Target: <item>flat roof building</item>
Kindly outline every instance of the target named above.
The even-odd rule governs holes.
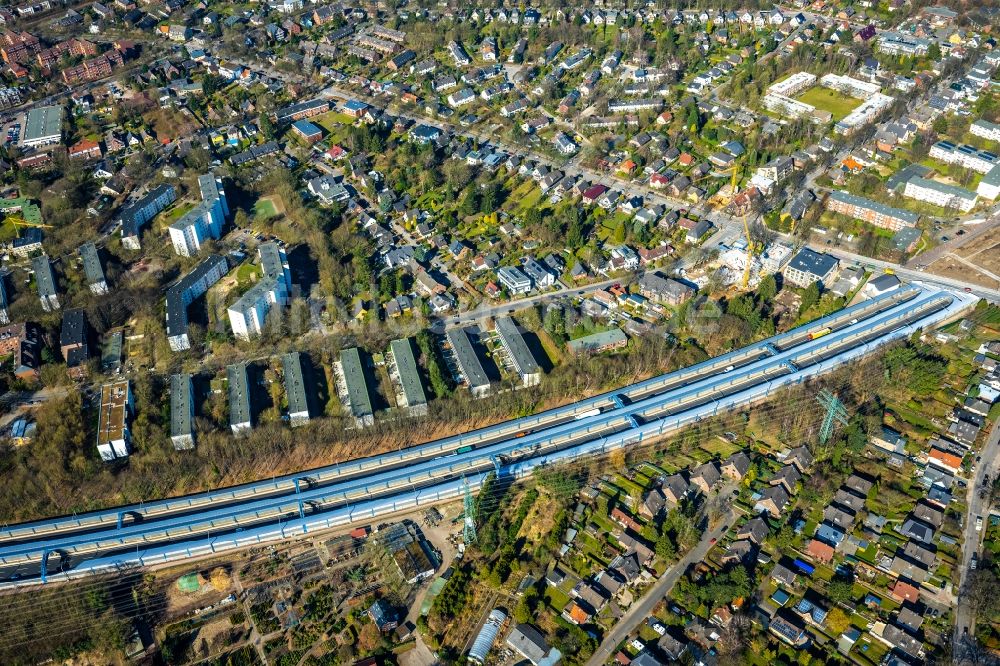
[[[832,277],[838,265],[838,260],[833,256],[815,252],[807,248],[803,248],[785,267],[783,271],[784,277],[792,284],[799,287],[807,287],[815,282],[825,283]]]
[[[396,403],[413,414],[425,414],[427,410],[427,400],[420,376],[411,338],[393,340],[390,344],[390,350],[401,390]]]
[[[102,265],[101,264],[98,250],[93,242],[88,242],[79,247],[79,252],[83,263],[84,275],[88,286],[91,292],[98,295],[105,294],[109,291]]]
[[[267,316],[274,304],[281,307],[287,304],[291,289],[290,273],[285,252],[274,241],[260,244],[258,250],[263,276],[254,286],[241,296],[239,300],[228,308],[227,312],[233,333],[238,338],[246,340],[261,334],[266,323]]]
[[[475,397],[482,397],[489,393],[490,387],[490,380],[480,360],[470,339],[468,328],[456,328],[447,332],[446,337],[450,345],[458,367],[470,390]]]
[[[88,336],[88,326],[85,311],[79,307],[65,311],[62,322],[60,337],[60,351],[71,377],[80,378],[86,374],[86,363],[89,357]]]
[[[969,190],[953,185],[943,183],[919,177],[914,177],[907,182],[903,193],[905,197],[939,206],[948,209],[955,209],[964,213],[970,211],[975,205],[978,199],[978,194]]]
[[[202,200],[169,226],[168,230],[175,252],[182,256],[194,256],[208,239],[219,239],[222,228],[230,211],[221,179],[210,173],[199,176],[198,180]]]
[[[30,148],[59,143],[61,139],[62,117],[63,110],[61,106],[52,106],[39,107],[29,110],[25,117],[25,127],[22,142],[22,146]]]
[[[374,425],[374,412],[363,361],[361,355],[360,349],[356,347],[341,350],[340,360],[347,393],[349,411],[356,421],[359,427]]]
[[[152,218],[169,205],[176,199],[176,191],[173,185],[167,184],[162,184],[155,187],[142,197],[125,207],[119,214],[119,220],[121,224],[122,244],[126,249],[141,250],[140,237],[141,230]]]
[[[297,352],[292,352],[282,356],[282,361],[284,373],[284,381],[287,399],[289,420],[291,427],[296,427],[308,423],[310,416],[302,363],[301,354]]]
[[[830,193],[826,201],[826,209],[867,222],[878,227],[895,231],[905,227],[913,227],[920,217],[915,213],[887,205],[842,191],[835,191]]]
[[[0,275],[0,325],[6,325],[10,323],[9,312],[9,300],[7,294],[7,290],[6,281],[2,275]]]
[[[624,332],[617,328],[610,330],[596,333],[572,340],[567,343],[567,348],[574,353],[598,353],[625,347],[628,342],[628,338]]]
[[[228,272],[228,264],[224,256],[210,255],[190,272],[168,289],[166,299],[166,331],[169,345],[172,351],[182,351],[190,348],[190,341],[188,337],[188,319],[187,308],[196,299],[202,295]]]
[[[230,426],[233,433],[237,435],[247,432],[253,428],[252,419],[249,378],[248,376],[248,363],[242,362],[227,366],[228,393],[230,416]]]
[[[131,440],[129,426],[133,405],[129,379],[103,385],[101,389],[97,443],[98,452],[104,462],[127,458],[131,449]]]
[[[60,309],[60,305],[55,276],[48,255],[42,255],[32,259],[32,268],[34,272],[37,292],[43,309],[48,312]]]
[[[171,378],[170,388],[171,406],[171,442],[176,450],[188,450],[194,448],[195,438],[193,423],[194,419],[194,403],[192,378],[190,374],[173,374]]]
[[[511,317],[500,317],[495,320],[495,329],[508,356],[514,368],[520,377],[523,385],[528,386],[536,385],[540,382],[541,370],[516,323]]]

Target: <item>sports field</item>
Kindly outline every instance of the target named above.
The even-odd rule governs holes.
[[[283,204],[275,197],[269,196],[259,199],[254,206],[254,218],[261,220],[266,220],[277,216],[284,211]]]

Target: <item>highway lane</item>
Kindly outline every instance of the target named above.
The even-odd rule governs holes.
[[[671,415],[684,413],[798,370],[798,366],[814,364],[859,346],[869,339],[876,339],[926,315],[928,308],[941,306],[940,294],[926,294],[916,303],[904,302],[870,319],[853,324],[841,333],[823,337],[736,371],[702,379],[686,386],[677,395],[657,396],[623,408],[626,412],[596,415],[566,426],[556,435],[541,434],[514,441],[512,445],[497,445],[495,449],[476,452],[477,457],[462,466],[461,457],[452,457],[434,461],[424,476],[414,479],[416,472],[409,470],[378,475],[356,483],[349,489],[335,490],[333,495],[338,501],[331,504],[324,491],[309,491],[300,498],[290,498],[261,506],[251,504],[232,513],[214,511],[202,522],[177,519],[135,525],[93,538],[74,537],[2,549],[3,560],[10,565],[38,564],[44,550],[60,549],[76,558],[80,553],[112,553],[137,542],[146,545],[151,541],[179,539],[207,531],[213,534],[288,518],[288,510],[300,509],[294,516],[303,517],[303,505],[288,503],[302,501],[316,502],[315,510],[324,510],[362,498],[380,497],[428,487],[445,476],[454,479],[458,473],[469,474],[491,470],[493,455],[520,449],[534,457],[552,450],[559,450],[622,431],[629,418],[658,422]],[[22,575],[32,573],[21,566]]]
[[[770,353],[769,345],[776,351],[788,349],[807,340],[810,332],[828,326],[836,332],[855,319],[865,317],[915,297],[919,289],[906,288],[838,312],[812,324],[710,360],[576,403],[480,430],[395,452],[353,461],[266,481],[188,496],[66,517],[6,527],[0,531],[0,543],[19,542],[54,533],[64,536],[71,533],[85,534],[114,526],[118,527],[168,516],[182,516],[232,504],[289,494],[363,476],[371,470],[391,470],[445,454],[467,445],[483,447],[523,433],[537,434],[559,426],[594,408],[605,410],[617,406],[617,399],[632,402],[644,397],[676,388],[729,368],[737,369]]]
[[[59,581],[123,567],[151,566],[215,555],[220,552],[292,539],[305,535],[371,522],[460,498],[466,485],[476,493],[487,475],[482,473],[474,477],[443,482],[428,490],[407,492],[301,518],[221,535],[212,534],[208,537],[101,554],[96,558],[73,564],[75,568],[57,573]],[[906,309],[906,303],[882,315],[882,324],[871,329],[885,327],[878,339],[868,343],[857,340],[858,330],[850,330],[824,337],[809,345],[813,352],[828,344],[856,342],[834,358],[811,368],[797,370],[794,374],[761,384],[728,397],[720,397],[701,407],[686,410],[680,415],[642,424],[621,433],[552,453],[545,453],[507,465],[504,472],[516,480],[528,476],[540,465],[561,464],[635,445],[643,441],[677,431],[699,420],[766,399],[782,386],[803,381],[833,369],[862,356],[889,340],[910,335],[916,327],[923,327],[955,316],[958,312],[971,306],[973,300],[956,294],[947,309],[928,318],[899,320],[899,311]],[[7,582],[0,584],[6,588],[38,583],[37,578],[15,580],[8,577],[15,569],[5,566],[0,573]],[[939,297],[941,293],[928,292],[921,301],[922,305]],[[733,381],[724,376],[722,383],[731,386]],[[771,359],[772,363],[783,363],[785,359]],[[581,421],[581,427],[589,426],[586,419]]]

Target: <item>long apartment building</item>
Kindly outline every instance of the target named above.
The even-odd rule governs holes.
[[[279,123],[291,123],[295,121],[315,116],[327,112],[330,108],[329,101],[322,99],[311,100],[291,105],[278,110],[274,113],[275,120]]]
[[[657,111],[663,107],[663,100],[655,98],[644,98],[640,99],[620,99],[608,101],[608,111],[613,114],[622,113],[632,113],[646,110]]]
[[[48,312],[61,309],[55,275],[48,255],[42,255],[32,259],[32,265],[37,293],[43,309]]]
[[[490,392],[490,380],[477,354],[470,338],[468,330],[463,328],[455,328],[447,332],[446,337],[457,365],[471,392],[476,397],[483,397]]]
[[[127,458],[131,451],[131,437],[129,427],[133,409],[133,401],[129,379],[103,385],[101,389],[97,441],[97,448],[102,460],[106,462]]]
[[[963,188],[919,177],[913,177],[906,184],[903,195],[908,198],[929,203],[945,208],[958,210],[966,213],[974,207],[978,199],[978,194]]]
[[[410,338],[396,339],[390,343],[390,352],[400,388],[397,398],[397,405],[415,415],[427,413],[427,398],[420,375],[412,342]]]
[[[229,209],[222,180],[213,174],[204,174],[198,180],[202,201],[169,226],[169,233],[175,251],[178,255],[188,257],[195,255],[209,238],[216,239],[220,237],[222,228],[229,214]]]
[[[902,33],[886,31],[880,34],[877,46],[878,50],[888,55],[899,55],[919,57],[926,54],[930,45],[930,40],[916,37]]]
[[[795,73],[783,80],[775,83],[768,87],[767,92],[785,96],[791,97],[811,87],[815,84],[817,77],[811,73],[799,71]]]
[[[907,227],[913,227],[917,222],[919,217],[916,213],[893,207],[842,191],[833,191],[826,200],[826,209],[845,215],[852,218],[864,221],[878,227],[894,231]]]
[[[521,332],[513,319],[509,317],[498,317],[495,322],[495,330],[514,369],[520,377],[523,386],[537,385],[541,379],[541,370]]]
[[[168,289],[166,299],[166,330],[168,342],[172,351],[188,350],[191,346],[188,334],[188,319],[187,308],[196,299],[202,295],[228,272],[228,265],[224,256],[210,255],[190,272]]]
[[[989,151],[979,150],[969,144],[957,144],[947,141],[939,141],[930,147],[929,156],[949,164],[955,164],[984,174],[988,172],[995,166],[1000,163],[1000,156]]]
[[[91,292],[98,295],[105,294],[109,291],[105,276],[96,245],[92,242],[88,242],[80,246],[79,251],[82,261],[86,282]]]
[[[878,92],[868,97],[865,101],[837,123],[834,128],[836,133],[848,135],[865,125],[872,123],[883,113],[893,105],[895,98]]]
[[[341,350],[340,359],[341,369],[346,389],[349,414],[354,417],[357,426],[362,427],[374,425],[374,411],[366,373],[365,364],[360,351],[357,347]]]
[[[282,356],[282,361],[288,409],[289,424],[293,427],[304,425],[310,421],[310,414],[301,354],[297,352],[292,352]]]
[[[121,224],[122,244],[126,249],[137,250],[141,249],[140,234],[143,227],[158,213],[175,201],[177,192],[172,184],[162,184],[155,187],[142,197],[124,208],[119,215],[119,220]]]
[[[228,399],[230,414],[230,428],[234,435],[239,435],[250,431],[253,427],[249,376],[247,363],[241,362],[227,366]]]
[[[1000,125],[980,119],[974,122],[970,125],[969,132],[974,135],[995,142],[1000,142]]]
[[[821,85],[849,96],[861,99],[867,99],[880,92],[881,88],[878,84],[856,79],[852,77],[839,75],[831,73],[823,76],[820,80]]]
[[[262,333],[267,316],[273,306],[282,307],[287,304],[291,289],[290,273],[285,252],[274,242],[262,243],[258,248],[261,269],[263,274],[256,284],[228,309],[228,314],[232,331],[237,338],[247,340]]]
[[[1000,164],[985,174],[980,181],[977,187],[977,194],[994,202],[1000,195]]]
[[[176,451],[193,449],[195,444],[194,421],[194,402],[192,378],[190,374],[181,374],[171,375],[170,389],[171,411],[171,441]]]

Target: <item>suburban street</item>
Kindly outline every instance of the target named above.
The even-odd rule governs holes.
[[[969,595],[962,592],[971,564],[973,554],[979,552],[986,525],[982,531],[976,531],[976,516],[983,516],[984,522],[988,520],[991,496],[988,492],[983,497],[981,491],[989,487],[1000,469],[1000,420],[994,423],[988,438],[979,455],[981,460],[967,489],[967,501],[968,511],[965,517],[963,536],[963,543],[959,573],[960,584],[955,615],[955,624],[953,644],[953,655],[955,664],[961,664],[967,661],[970,641],[974,644],[975,624],[975,613],[969,601]]]
[[[474,309],[436,320],[432,324],[432,329],[436,332],[442,332],[451,326],[472,323],[489,318],[507,315],[527,307],[565,298],[571,298],[609,287],[615,284],[631,281],[642,277],[647,271],[640,271],[628,276],[612,278],[578,287],[567,288],[562,286],[557,290],[538,294],[521,299],[493,304],[486,304]]]
[[[730,510],[715,528],[705,533],[699,543],[684,556],[659,579],[641,598],[634,602],[629,609],[606,636],[604,640],[585,666],[602,666],[612,657],[615,649],[630,633],[650,616],[654,608],[670,591],[691,564],[703,560],[717,539],[721,538],[735,522],[737,514]]]

